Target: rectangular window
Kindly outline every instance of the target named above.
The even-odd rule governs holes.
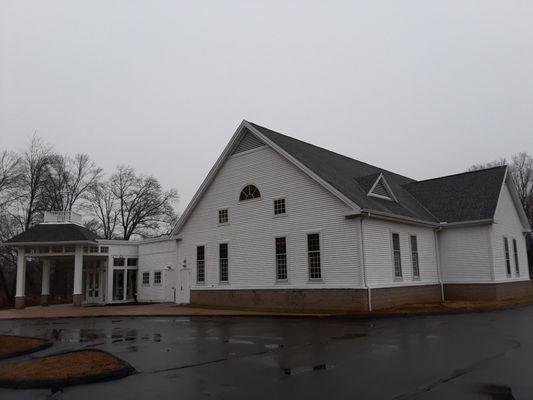
[[[309,277],[312,280],[318,280],[322,278],[321,273],[320,241],[318,232],[313,234],[307,234],[308,257]]]
[[[196,259],[197,275],[197,282],[200,283],[204,283],[205,281],[205,246],[201,245],[203,246],[197,246],[197,255]]]
[[[222,209],[220,210],[219,211],[219,224],[225,224],[229,222],[229,220],[228,209]]]
[[[286,214],[286,206],[284,197],[279,199],[275,199],[274,202],[274,215],[281,215]]]
[[[280,237],[275,239],[276,265],[276,279],[279,281],[287,281],[287,260],[286,241],[286,237]]]
[[[504,248],[506,264],[506,271],[508,276],[511,276],[511,265],[509,247],[508,238],[506,237],[504,237]]]
[[[123,301],[124,299],[124,269],[120,269],[118,270],[114,270],[113,273],[113,300],[116,301]]]
[[[154,274],[154,285],[161,285],[162,281],[162,272],[160,271],[155,271]]]
[[[513,239],[513,248],[515,264],[515,271],[517,276],[520,275],[519,258],[517,244],[517,240],[515,239]]]
[[[220,282],[227,282],[229,281],[228,252],[228,245],[227,243],[223,243],[219,245],[219,256],[220,278]]]
[[[100,253],[108,253],[109,249],[109,247],[107,246],[101,246],[100,249]]]
[[[117,267],[118,266],[125,266],[125,258],[121,257],[115,257],[113,260],[113,266]]]
[[[411,251],[412,262],[413,272],[413,277],[416,278],[420,278],[419,260],[418,251],[417,240],[417,236],[415,235],[411,235],[410,237]]]
[[[133,267],[137,266],[138,262],[138,259],[136,258],[128,258],[127,261],[127,266],[132,267]]]
[[[146,286],[150,284],[150,273],[148,272],[143,272],[142,275],[142,285],[144,285]]]
[[[402,277],[401,252],[400,247],[400,237],[398,233],[393,233],[392,236],[393,251],[394,273],[394,277],[397,279],[401,279]]]

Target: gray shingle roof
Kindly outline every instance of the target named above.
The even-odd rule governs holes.
[[[279,133],[258,125],[250,123],[257,130],[296,159],[345,196],[363,209],[394,214],[398,216],[413,218],[430,222],[449,222],[469,221],[493,218],[505,172],[506,166],[455,175],[418,182],[412,179],[313,145]],[[368,191],[382,172],[398,202],[367,196]]]
[[[506,165],[492,168],[448,176],[408,184],[403,187],[420,201],[426,208],[442,222],[454,223],[454,222],[484,220],[493,218],[496,208],[502,184],[505,176]]]
[[[14,243],[25,243],[48,242],[93,242],[99,238],[98,235],[84,227],[77,224],[65,223],[58,224],[45,223],[39,224],[6,241],[7,244]]]

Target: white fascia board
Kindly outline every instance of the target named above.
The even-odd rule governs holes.
[[[261,140],[266,143],[274,150],[285,158],[307,175],[317,182],[327,190],[347,205],[356,211],[360,211],[360,207],[316,174],[295,158],[269,139],[259,131],[252,125],[246,121],[242,121],[248,130]]]
[[[183,213],[176,223],[172,231],[172,235],[175,236],[183,226],[186,221],[190,216],[192,212],[211,183],[219,171],[226,160],[230,155],[235,145],[241,137],[246,126],[245,121],[242,121],[234,134],[202,183]]]

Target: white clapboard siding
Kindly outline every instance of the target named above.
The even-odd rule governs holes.
[[[177,269],[177,252],[175,240],[163,240],[165,241],[145,242],[139,245],[139,257],[138,292],[138,300],[142,302],[153,302],[174,301],[174,296],[173,290],[176,286],[177,282],[175,282],[177,274],[171,273]],[[162,271],[162,281],[160,285],[154,285],[154,271]],[[143,272],[150,272],[150,281],[149,285],[143,285],[142,280],[142,276]]]
[[[495,218],[495,222],[492,226],[491,233],[494,264],[494,276],[496,281],[525,280],[529,279],[526,244],[523,232],[523,227],[506,183],[502,190],[496,211]],[[507,277],[504,247],[504,236],[508,237],[511,266],[511,276]],[[515,262],[513,250],[513,239],[517,240],[520,273],[518,276],[515,271]]]
[[[490,250],[490,226],[472,226],[468,227],[447,228],[440,231],[438,235],[439,250],[440,254],[442,275],[444,283],[480,283],[492,281]]]
[[[348,220],[344,217],[350,210],[347,206],[269,147],[263,147],[229,157],[219,172],[179,234],[178,255],[180,260],[186,260],[192,271],[192,288],[236,289],[255,288],[302,288],[361,287],[361,276],[359,250],[358,226],[356,220]],[[311,232],[320,232],[323,283],[310,283],[308,277],[307,250],[307,235]],[[275,237],[287,236],[288,268],[288,283],[277,283],[275,273]],[[227,241],[229,250],[229,284],[219,284],[219,245]],[[196,245],[206,245],[206,284],[196,285]],[[242,188],[249,184],[256,185],[261,193],[261,199],[239,202],[239,195]],[[287,215],[275,217],[273,211],[273,200],[281,197],[286,199]],[[218,226],[218,209],[229,209],[229,224]]]
[[[438,283],[438,276],[435,241],[433,229],[411,225],[397,223],[373,219],[365,219],[363,223],[365,258],[367,281],[370,287],[404,286],[409,285],[432,284]],[[394,280],[394,271],[392,247],[392,233],[398,233],[400,238],[402,270],[403,280]],[[418,244],[420,279],[414,279],[411,254],[410,235],[416,235]]]

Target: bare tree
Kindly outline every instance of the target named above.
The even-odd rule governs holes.
[[[100,182],[90,187],[87,199],[89,214],[93,216],[92,220],[88,221],[88,228],[98,231],[104,239],[112,239],[116,237],[116,229],[119,217],[118,202],[111,190],[109,182]]]
[[[20,157],[16,154],[5,150],[0,152],[0,209],[4,210],[7,204],[14,200],[17,195],[17,189],[19,185],[22,174],[21,162]]]
[[[517,187],[517,191],[529,221],[530,225],[533,225],[533,158],[528,153],[522,152],[512,157],[512,163],[510,167],[513,179]]]
[[[503,166],[508,164],[506,158],[500,158],[499,160],[495,160],[485,163],[474,164],[467,170],[468,172],[473,171],[484,169],[491,168],[499,166]]]
[[[45,209],[53,210],[72,211],[75,206],[81,207],[80,201],[86,198],[91,187],[97,185],[102,175],[102,169],[97,167],[86,154],[77,154],[74,158],[67,155],[52,155],[46,177],[46,184],[44,188],[42,203]]]
[[[111,191],[118,201],[119,213],[119,220],[121,227],[123,240],[129,240],[132,235],[139,235],[143,237],[157,236],[168,231],[176,215],[172,205],[178,200],[177,190],[164,191],[156,178],[149,176],[138,176],[132,167],[119,166],[111,178]]]

